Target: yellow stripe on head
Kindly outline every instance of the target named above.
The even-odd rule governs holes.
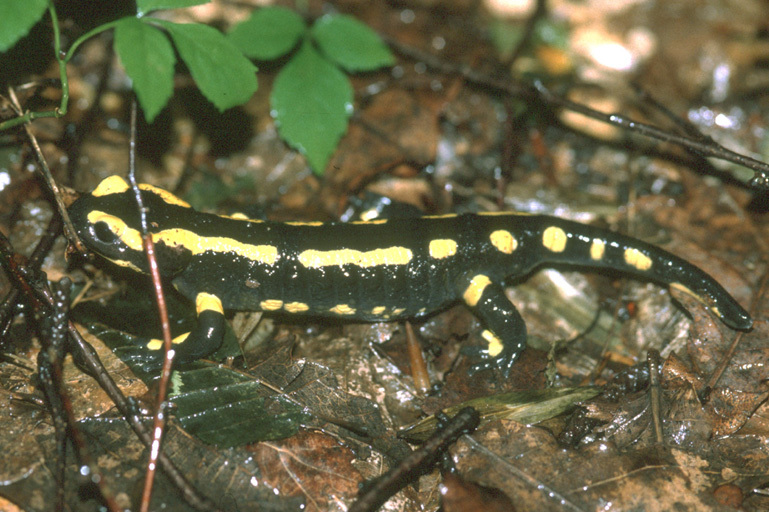
[[[108,177],[101,181],[99,185],[94,189],[91,195],[95,197],[103,197],[109,195],[123,193],[129,189],[128,183],[121,177],[116,175]]]
[[[100,222],[106,224],[109,230],[127,246],[137,251],[143,251],[143,244],[141,235],[139,231],[129,227],[123,220],[116,216],[112,215],[96,210],[87,214],[87,219],[90,224],[94,225]]]
[[[171,228],[152,234],[153,242],[157,244],[161,242],[170,247],[177,247],[187,249],[194,255],[202,254],[208,251],[221,254],[232,254],[241,256],[255,262],[271,265],[275,264],[279,256],[277,247],[269,245],[255,245],[242,243],[232,238],[224,237],[202,237],[191,231],[179,228]],[[92,211],[87,216],[88,222],[93,225],[100,222],[105,223],[108,227],[126,246],[135,251],[143,252],[143,246],[141,234],[138,230],[130,227],[120,218],[100,211]]]
[[[190,208],[192,206],[190,204],[184,201],[173,194],[163,189],[147,184],[139,184],[139,189],[146,191],[156,194],[158,196],[165,202],[172,205],[181,206],[186,208]]]

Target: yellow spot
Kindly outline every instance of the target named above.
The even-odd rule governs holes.
[[[284,309],[290,313],[299,313],[310,310],[307,304],[299,302],[292,302],[284,304]]]
[[[283,306],[283,300],[270,299],[266,300],[260,302],[260,306],[262,310],[267,311],[275,311],[281,309]]]
[[[436,239],[429,242],[429,253],[432,258],[440,259],[449,257],[455,255],[457,251],[457,244],[454,240],[448,239]]]
[[[405,310],[405,308],[396,308],[391,312],[392,316],[396,316],[402,314]]]
[[[355,309],[350,307],[346,304],[339,304],[329,310],[330,312],[341,315],[350,315],[355,313],[356,311]]]
[[[592,241],[590,248],[590,256],[592,260],[597,261],[601,260],[603,258],[605,250],[605,242],[602,240],[597,238]]]
[[[369,267],[385,265],[403,265],[409,263],[413,256],[412,251],[404,247],[394,246],[393,247],[376,249],[364,252],[352,249],[342,249],[325,251],[313,250],[306,250],[299,254],[298,259],[301,264],[309,268],[320,268],[328,266],[339,266],[350,264],[362,267]]]
[[[165,202],[169,204],[174,205],[181,206],[187,208],[191,208],[190,204],[182,200],[173,194],[163,189],[147,184],[139,184],[139,189],[151,192],[157,195]]]
[[[493,246],[497,248],[501,252],[507,254],[511,254],[516,250],[518,243],[515,237],[507,230],[495,230],[490,235],[490,240]]]
[[[278,252],[277,247],[269,245],[257,245],[245,244],[232,238],[224,237],[202,237],[191,231],[177,228],[172,228],[152,235],[154,243],[162,242],[169,246],[182,247],[189,250],[194,256],[209,251],[216,253],[232,253],[263,264],[273,265],[278,260]]]
[[[194,255],[199,255],[207,251],[226,254],[235,254],[256,262],[271,265],[277,261],[278,257],[277,247],[269,245],[255,245],[245,244],[232,238],[224,237],[202,237],[191,231],[177,228],[173,228],[151,234],[155,244],[161,242],[170,247],[180,247],[188,250]],[[130,248],[136,251],[142,251],[142,240],[139,231],[128,227],[122,219],[99,211],[92,211],[88,216],[88,221],[92,224],[103,221],[117,237]]]
[[[239,212],[236,212],[230,215],[220,215],[220,217],[226,218],[239,221],[245,221],[255,223],[262,223],[265,221],[256,219],[252,219],[248,217],[244,214]]]
[[[190,333],[188,332],[177,336],[178,337],[172,339],[172,343],[175,344],[179,344],[184,342],[188,337]]]
[[[371,310],[371,314],[376,315],[381,315],[386,310],[385,306],[377,306],[379,307],[375,307]]]
[[[204,311],[209,310],[224,314],[223,308],[221,300],[216,296],[211,294],[205,293],[198,293],[196,297],[196,310],[198,314]]]
[[[491,284],[490,280],[486,275],[479,274],[474,276],[466,290],[464,291],[463,298],[466,304],[471,307],[476,306],[482,296],[483,292],[487,286]]]
[[[695,294],[691,289],[686,286],[682,284],[677,282],[674,282],[669,284],[669,288],[677,290],[691,296],[699,299],[699,295]]]
[[[145,346],[150,350],[159,350],[163,349],[164,345],[163,340],[159,339],[151,339]],[[178,344],[183,343],[191,333],[187,332],[172,339],[172,344]]]
[[[101,197],[109,195],[122,193],[129,189],[129,186],[123,178],[119,176],[111,176],[101,181],[94,191],[90,194],[95,197]]]
[[[285,222],[286,225],[297,226],[319,226],[323,225],[323,222],[319,221],[308,221],[304,222],[300,221],[288,221],[290,222]]]
[[[497,211],[489,211],[487,212],[480,212],[476,215],[483,216],[525,216],[532,215],[531,213],[519,212]]]
[[[624,257],[625,261],[628,265],[632,266],[641,271],[645,271],[652,267],[652,261],[649,257],[639,250],[635,248],[629,248],[624,251]]]
[[[124,267],[129,268],[133,271],[139,273],[143,273],[144,271],[132,263],[128,261],[115,259],[111,259],[110,261],[115,264]]]
[[[567,241],[567,235],[562,228],[555,226],[550,226],[543,231],[543,246],[553,252],[561,252],[565,249]]]
[[[723,317],[717,306],[714,305],[714,301],[708,297],[700,295],[696,293],[686,286],[677,282],[668,284],[670,288],[686,294],[690,296],[702,304],[707,307],[716,315],[720,318],[724,318]]]
[[[387,219],[374,219],[372,220],[362,220],[350,222],[349,224],[364,225],[379,225],[387,223]]]
[[[485,330],[480,334],[486,341],[488,345],[487,349],[488,356],[495,357],[500,354],[503,350],[503,345],[500,339],[494,333],[489,330]]]
[[[430,219],[444,219],[453,218],[457,217],[457,214],[451,213],[453,214],[433,215],[424,216],[421,218]]]

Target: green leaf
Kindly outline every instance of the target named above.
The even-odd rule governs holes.
[[[312,28],[312,36],[326,56],[348,71],[352,72],[361,71],[368,71],[394,64],[394,57],[378,35],[366,25],[352,17],[344,15],[326,15],[316,22]]]
[[[204,95],[221,111],[246,102],[257,89],[256,68],[223,34],[208,26],[197,24],[179,24],[153,19],[152,23],[159,23],[169,31],[182,59],[188,67],[193,78]]]
[[[165,105],[173,92],[173,83],[174,67],[176,60],[172,45],[165,35],[156,28],[144,23],[133,17],[127,17],[118,21],[115,31],[115,49],[128,75],[133,80],[133,86],[148,122],[152,122]]]
[[[211,0],[137,0],[136,2],[138,14],[141,16],[151,11],[163,9],[172,9],[190,7],[207,3]]]
[[[275,81],[271,97],[271,105],[280,134],[290,145],[305,154],[313,170],[321,175],[341,136],[346,132],[348,118],[352,111],[353,90],[346,76],[337,68],[319,54],[309,42],[305,41],[301,48],[279,73]]]
[[[569,48],[571,37],[570,27],[565,23],[558,21],[543,18],[535,24],[535,41],[540,44],[546,44],[557,48],[564,49]]]
[[[302,424],[307,422],[309,418],[302,407],[287,397],[276,395],[252,377],[220,367],[199,364],[197,368],[176,371],[172,379],[174,388],[171,398],[176,408],[176,417],[186,431],[207,443],[225,447],[237,446],[262,441],[281,439],[294,435]]]
[[[287,53],[294,48],[306,29],[303,19],[295,12],[283,7],[269,7],[254,11],[248,19],[234,26],[228,34],[229,40],[248,57],[260,60],[271,60],[279,57]]]
[[[494,18],[489,25],[490,33],[492,42],[503,60],[509,58],[513,51],[517,46],[521,40],[524,34],[524,29],[516,24],[498,18]]]
[[[11,48],[18,40],[25,36],[43,15],[48,4],[47,0],[2,0],[0,3],[0,52],[4,52]]]

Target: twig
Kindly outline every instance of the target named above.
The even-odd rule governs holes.
[[[461,410],[422,445],[385,474],[369,483],[366,489],[350,507],[347,512],[371,512],[376,510],[393,495],[420,476],[430,471],[448,447],[463,435],[471,432],[478,426],[480,419],[478,411],[471,407],[466,407]]]
[[[153,422],[152,437],[140,508],[141,512],[148,512],[150,505],[158,458],[160,453],[165,424],[165,414],[167,390],[170,379],[174,356],[169,319],[158,266],[155,254],[154,244],[148,229],[147,214],[147,209],[144,205],[135,175],[136,135],[137,104],[135,97],[132,102],[130,125],[131,131],[129,146],[129,180],[134,193],[139,213],[144,250],[147,258],[157,301],[163,334],[165,355],[160,380],[158,385],[157,404]]]
[[[80,252],[85,252],[85,249],[77,238],[75,229],[70,219],[65,206],[63,202],[61,193],[56,182],[51,173],[46,160],[38,143],[36,138],[32,132],[30,123],[29,121],[24,124],[24,129],[31,146],[33,147],[35,155],[44,179],[51,191],[58,210],[64,222],[65,230],[68,239],[74,241],[77,248]],[[9,87],[8,91],[12,107],[17,113],[21,113],[21,106],[13,88]]]
[[[703,155],[738,164],[754,171],[754,177],[745,185],[758,191],[764,192],[769,191],[769,164],[734,152],[712,141],[704,142],[695,138],[670,133],[654,126],[636,121],[619,114],[604,113],[566,99],[554,94],[539,81],[528,84],[517,81],[502,81],[479,72],[466,65],[459,65],[442,60],[430,54],[400,43],[390,38],[385,37],[386,42],[397,52],[407,57],[423,62],[432,69],[448,74],[460,74],[477,85],[485,87],[530,101],[538,101],[551,106],[577,112],[587,117],[634,132],[647,137],[675,144]]]
[[[659,378],[660,370],[660,354],[656,349],[648,350],[647,357],[647,364],[649,372],[650,391],[649,393],[650,409],[652,413],[652,422],[654,429],[656,442],[660,445],[664,445],[664,437],[662,428],[661,409],[661,403],[660,382]]]
[[[132,405],[125,396],[104,367],[93,347],[84,340],[72,322],[68,321],[67,328],[70,339],[68,345],[76,364],[99,383],[145,446],[149,447],[153,441],[150,434]],[[0,263],[7,269],[15,287],[23,294],[23,298],[35,308],[51,312],[54,302],[50,292],[45,288],[29,282],[27,278],[32,273],[26,267],[17,263],[17,259],[6,237],[0,233]],[[186,502],[198,510],[211,511],[218,510],[214,504],[195,490],[169,458],[161,452],[158,457],[158,463],[166,475],[181,492]]]

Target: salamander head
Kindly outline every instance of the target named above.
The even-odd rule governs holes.
[[[78,236],[88,249],[121,266],[143,273],[148,273],[147,257],[144,252],[137,205],[133,193],[127,183],[121,177],[114,176],[104,179],[92,193],[83,195],[70,206],[68,210]],[[140,185],[143,199],[149,207],[151,217],[148,221],[152,230],[162,229],[166,216],[162,211],[167,204],[175,204],[178,208],[190,206],[169,193],[148,185]],[[171,275],[188,259],[178,252],[161,245],[157,251],[157,259],[162,274]]]

